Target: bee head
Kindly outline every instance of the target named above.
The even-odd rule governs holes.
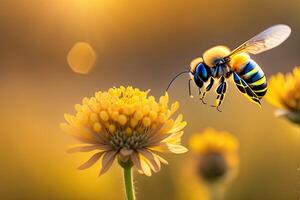
[[[193,75],[195,73],[196,69],[196,68],[198,64],[203,62],[203,59],[200,57],[196,58],[195,59],[191,61],[190,66],[190,71]]]
[[[221,60],[223,60],[223,58],[230,54],[230,49],[224,46],[217,46],[213,47],[204,52],[203,57],[205,64],[209,66],[209,67],[213,67],[219,63],[220,63]]]

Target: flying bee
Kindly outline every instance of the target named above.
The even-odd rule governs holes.
[[[192,98],[191,91],[191,81],[193,81],[199,89],[200,100],[205,104],[207,103],[204,100],[205,96],[211,89],[215,82],[215,79],[218,79],[218,85],[216,88],[217,97],[215,103],[212,107],[216,107],[218,111],[222,112],[219,108],[224,100],[228,85],[226,79],[233,77],[233,80],[239,91],[243,93],[249,100],[260,106],[260,101],[267,91],[267,81],[264,72],[254,60],[250,58],[249,54],[258,54],[271,49],[279,45],[289,37],[291,30],[289,26],[280,24],[281,25],[275,25],[265,30],[242,44],[232,51],[228,48],[224,46],[216,46],[205,51],[202,58],[200,57],[193,60],[190,65],[190,70],[179,73],[172,79],[167,88],[167,91],[176,78],[185,73],[189,73],[191,78],[190,78],[188,83],[189,89],[189,94]]]

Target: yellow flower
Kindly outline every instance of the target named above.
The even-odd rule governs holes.
[[[292,73],[289,73],[285,75],[281,73],[271,77],[269,83],[269,88],[266,97],[267,101],[271,104],[278,108],[276,115],[281,116],[287,117],[291,121],[296,123],[300,123],[300,67],[295,67]]]
[[[224,196],[226,190],[230,182],[237,176],[239,161],[238,152],[239,144],[238,140],[232,135],[226,132],[220,132],[210,128],[209,128],[200,133],[196,133],[191,136],[189,141],[190,153],[183,161],[184,165],[183,165],[175,171],[174,180],[177,187],[177,199],[201,200],[218,199],[225,199]],[[180,174],[180,179],[176,178]]]
[[[236,174],[239,162],[239,160],[237,152],[239,147],[239,143],[237,139],[232,135],[226,132],[219,132],[213,129],[208,128],[202,133],[197,133],[191,136],[190,141],[190,148],[195,157],[198,162],[196,167],[201,179],[207,182],[213,183],[220,180],[230,179],[231,180]]]
[[[167,164],[167,161],[160,156],[159,153],[170,152],[178,154],[187,152],[187,149],[181,145],[182,130],[186,125],[181,114],[174,120],[170,117],[175,113],[179,106],[179,102],[174,102],[169,108],[169,98],[167,92],[163,97],[162,95],[157,103],[154,96],[148,96],[149,91],[141,91],[137,88],[120,86],[120,88],[111,88],[107,91],[103,92],[96,92],[94,97],[83,99],[82,104],[75,105],[76,115],[65,114],[66,123],[62,123],[61,127],[65,132],[69,133],[85,144],[73,147],[68,150],[69,153],[95,151],[95,154],[86,162],[79,167],[79,169],[85,169],[93,165],[100,159],[102,160],[100,175],[104,173],[109,169],[117,157],[120,164],[130,163],[141,173],[150,176],[152,171],[157,172],[161,169],[161,163]]]

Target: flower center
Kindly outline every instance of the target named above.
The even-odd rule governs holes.
[[[115,150],[119,150],[123,148],[128,149],[136,149],[145,147],[146,142],[147,142],[149,137],[148,134],[141,134],[136,131],[132,131],[134,132],[130,135],[123,131],[118,131],[112,135],[110,141],[110,143]]]
[[[211,152],[213,153],[208,153],[202,157],[198,167],[198,171],[199,175],[207,181],[211,181],[212,182],[217,180],[223,177],[226,173],[228,169],[228,167],[225,159],[223,155],[219,153],[215,153]]]

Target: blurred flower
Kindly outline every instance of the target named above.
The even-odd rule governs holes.
[[[281,73],[271,77],[269,83],[269,88],[266,97],[267,101],[271,104],[278,108],[278,109],[275,113],[276,116],[281,116],[285,117],[291,121],[295,123],[300,124],[300,67],[295,67],[292,73],[289,73],[285,75]]]
[[[237,139],[232,135],[226,132],[219,132],[213,129],[209,128],[202,133],[196,133],[191,136],[189,142],[190,150],[190,156],[185,159],[180,173],[182,178],[177,182],[179,199],[199,200],[218,199],[223,199],[226,188],[230,182],[236,177],[238,169],[239,161],[238,153],[239,143]]]
[[[96,60],[96,54],[94,50],[90,44],[86,42],[77,42],[70,50],[68,53],[67,57],[67,61],[70,67],[74,72],[82,74],[86,74],[90,72],[94,65]]]
[[[158,103],[153,96],[148,96],[149,91],[141,91],[136,88],[122,86],[119,88],[112,88],[105,92],[96,92],[94,97],[83,99],[83,103],[75,105],[76,115],[65,114],[66,123],[61,123],[61,128],[66,132],[71,134],[85,144],[73,147],[68,150],[69,153],[80,152],[96,151],[94,155],[86,162],[79,167],[79,169],[85,169],[95,164],[98,160],[102,158],[102,167],[100,171],[100,175],[104,173],[109,169],[117,157],[121,166],[129,164],[134,167],[141,173],[150,176],[152,171],[157,172],[161,169],[161,163],[168,163],[158,153],[170,152],[175,153],[183,153],[188,150],[180,144],[183,132],[182,129],[186,126],[186,122],[182,121],[183,117],[180,113],[175,121],[171,117],[179,106],[178,102],[173,103],[169,108],[169,98],[167,93],[160,98]]]
[[[197,166],[197,172],[200,178],[206,182],[211,183],[224,180],[233,178],[233,173],[231,172],[236,171],[238,166],[239,160],[237,153],[238,148],[239,144],[238,140],[232,135],[226,132],[219,132],[213,129],[207,129],[202,133],[197,133],[191,136],[190,141],[190,146],[191,150],[195,157],[198,161]]]

